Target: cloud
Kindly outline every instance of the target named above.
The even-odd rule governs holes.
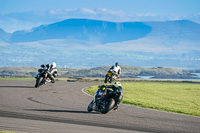
[[[200,23],[200,12],[197,13],[190,16],[187,16],[188,19],[193,21],[197,23]]]
[[[0,28],[4,29],[6,32],[10,32],[11,33],[18,30],[29,30],[34,27],[44,24],[48,24],[60,21],[71,18],[84,18],[101,20],[110,21],[129,21],[128,17],[124,12],[120,11],[116,11],[110,10],[103,8],[92,9],[84,8],[75,8],[75,9],[55,10],[39,11],[19,12],[15,12],[4,15],[0,15]]]
[[[84,13],[86,13],[96,15],[97,13],[93,10],[87,8],[83,8],[80,10]]]
[[[97,8],[96,11],[100,14],[104,13],[105,14],[116,15],[120,16],[127,15],[127,14],[120,10],[120,11],[109,10],[105,8]]]
[[[152,13],[136,13],[136,16],[141,17],[150,17],[148,16],[153,17],[158,16],[156,14]]]

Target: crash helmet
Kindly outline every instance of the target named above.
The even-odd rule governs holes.
[[[121,86],[121,83],[117,81],[117,82],[114,83],[114,86],[119,87],[117,86]]]
[[[56,68],[56,63],[54,61],[52,64],[52,68]]]
[[[119,65],[117,61],[115,64],[116,67]]]

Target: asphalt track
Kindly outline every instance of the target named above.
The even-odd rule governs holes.
[[[200,133],[200,117],[197,117],[184,115],[159,111],[121,104],[117,112],[112,111],[107,114],[101,114],[96,112],[88,113],[86,108],[93,98],[87,95],[81,91],[83,88],[94,85],[100,84],[101,83],[83,82],[57,82],[54,84],[47,84],[38,88],[34,88],[35,81],[22,81],[0,80],[0,131],[5,130],[9,130],[30,133],[65,133],[69,132],[76,133],[99,133],[104,132],[127,133],[131,132],[138,133],[144,132],[167,133]]]

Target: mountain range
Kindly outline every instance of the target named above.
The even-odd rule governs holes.
[[[145,22],[112,22],[87,19],[68,19],[66,20],[46,25],[42,25],[38,27],[35,27],[28,31],[17,31],[13,33],[7,33],[0,28],[0,57],[1,63],[0,67],[11,66],[32,66],[37,67],[41,64],[46,63],[57,62],[58,67],[79,67],[84,68],[109,65],[113,65],[117,60],[120,64],[144,67],[164,66],[162,67],[191,68],[199,68],[200,64],[200,24],[187,20],[155,22],[157,21]]]
[[[8,41],[9,43],[28,42],[29,42],[52,39],[71,39],[89,41],[97,41],[101,44],[120,42],[130,40],[135,40],[142,37],[146,36],[147,34],[151,32],[151,27],[141,22],[129,22],[119,23],[100,21],[95,20],[79,19],[68,19],[61,22],[54,23],[49,25],[43,25],[35,28],[28,32],[24,31],[17,31],[12,34],[11,34],[9,38],[8,37],[9,34],[4,32],[2,37],[3,39]]]

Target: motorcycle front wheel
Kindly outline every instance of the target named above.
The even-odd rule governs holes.
[[[39,77],[36,81],[35,88],[38,88],[40,86],[43,79],[43,77]]]
[[[115,104],[115,100],[113,98],[109,98],[109,99],[105,107],[105,108],[100,109],[100,111],[102,114],[106,114],[107,113],[112,109],[113,109],[113,108]]]
[[[112,83],[112,79],[113,80],[111,76],[109,82],[110,83]]]
[[[107,83],[109,79],[109,76],[107,75],[106,74],[104,83]]]
[[[93,99],[90,104],[89,104],[87,109],[89,113],[90,112],[93,111]]]

